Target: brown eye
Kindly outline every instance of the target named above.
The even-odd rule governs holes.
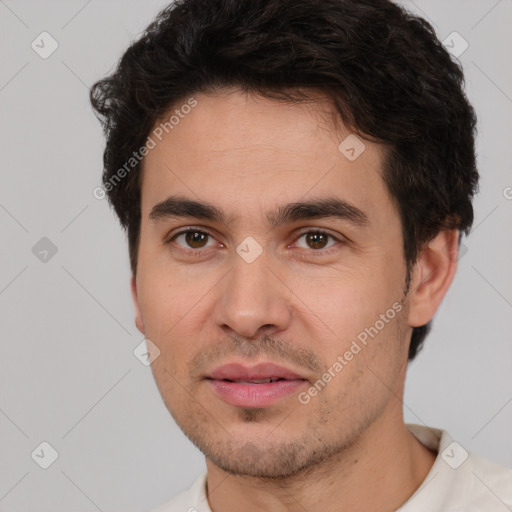
[[[319,232],[311,232],[305,234],[305,238],[306,242],[310,248],[315,249],[324,249],[328,242],[329,235]]]
[[[309,231],[303,233],[299,236],[295,245],[302,249],[312,249],[318,252],[323,252],[322,249],[327,249],[332,246],[337,245],[335,244],[342,241],[332,235],[328,233],[321,231]]]
[[[176,244],[183,248],[188,249],[200,249],[205,248],[210,246],[215,242],[212,237],[208,233],[197,230],[187,230],[176,234],[171,240],[176,242]]]
[[[195,231],[189,231],[185,236],[185,240],[188,245],[193,248],[200,248],[204,246],[208,239],[208,235],[204,233]]]

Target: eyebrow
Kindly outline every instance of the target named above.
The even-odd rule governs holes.
[[[368,216],[361,210],[355,206],[341,199],[329,197],[297,202],[293,202],[279,207],[274,211],[267,214],[267,221],[272,228],[283,224],[295,222],[300,220],[326,218],[336,218],[348,221],[359,227],[367,227],[369,223]],[[151,210],[149,218],[156,221],[174,217],[189,217],[227,224],[227,216],[224,211],[206,202],[202,202],[178,196],[171,196],[156,204]]]
[[[336,198],[323,198],[302,202],[295,202],[287,204],[278,208],[276,212],[272,212],[267,215],[267,220],[272,227],[301,220],[323,218],[330,217],[348,221],[359,227],[365,227],[369,225],[369,220],[367,215],[361,210],[355,206],[343,200]]]

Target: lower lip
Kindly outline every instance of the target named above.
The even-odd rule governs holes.
[[[301,379],[293,380],[284,380],[267,383],[253,384],[230,382],[222,380],[209,379],[208,381],[215,392],[226,402],[234,406],[259,408],[268,406],[277,401],[295,392],[306,384],[306,381]]]

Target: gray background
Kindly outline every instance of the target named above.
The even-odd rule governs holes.
[[[92,192],[101,179],[103,135],[88,103],[88,87],[110,70],[127,46],[166,3],[162,1],[52,1],[0,0],[0,93],[1,127],[0,223],[1,229],[0,283],[0,511],[146,511],[189,485],[204,468],[203,458],[178,429],[160,399],[150,371],[135,358],[132,352],[144,337],[135,329],[129,287],[128,255],[124,236],[105,201],[94,199]],[[512,0],[419,0],[402,2],[412,10],[428,18],[442,40],[456,30],[470,45],[460,57],[467,76],[467,93],[479,116],[478,161],[482,176],[473,233],[464,242],[469,251],[461,258],[458,274],[435,319],[435,327],[417,361],[410,365],[404,402],[406,421],[447,429],[463,446],[502,464],[512,467],[512,342],[512,238],[511,116],[512,112],[512,73],[510,65]],[[49,442],[60,456],[46,471],[36,464],[30,454],[43,441]],[[49,58],[43,60],[30,46],[42,31],[48,31],[60,46]],[[41,261],[47,241],[39,242],[45,236],[58,248]]]

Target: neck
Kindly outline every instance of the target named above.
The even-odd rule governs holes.
[[[299,512],[323,509],[327,510],[391,512],[403,505],[422,483],[434,463],[435,454],[422,445],[406,428],[400,411],[398,417],[388,418],[382,416],[371,425],[349,448],[305,472],[283,480],[264,480],[253,477],[231,475],[223,471],[210,460],[206,460],[208,473],[207,482],[209,503],[214,512],[237,512],[241,510],[252,512],[263,510],[270,512]]]

